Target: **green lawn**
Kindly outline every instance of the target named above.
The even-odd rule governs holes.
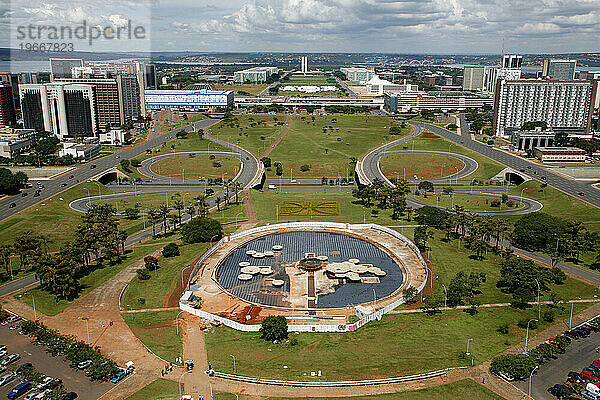
[[[443,155],[435,154],[413,154],[407,153],[405,154],[389,154],[381,158],[380,163],[381,170],[386,177],[403,179],[405,175],[407,180],[413,179],[415,174],[420,179],[437,179],[451,175],[463,169],[465,165],[459,159]]]
[[[330,81],[327,76],[319,75],[307,75],[289,74],[287,79],[280,82],[283,86],[287,85],[302,86],[312,85],[317,86],[331,85],[335,85],[335,81],[332,77]]]
[[[537,316],[536,309],[522,310],[505,307],[501,308],[481,309],[474,317],[462,311],[451,310],[446,313],[428,316],[423,313],[387,315],[382,321],[373,321],[353,333],[291,333],[291,337],[298,339],[298,344],[293,346],[286,342],[275,345],[260,338],[260,333],[245,333],[221,326],[210,330],[205,333],[208,357],[215,369],[230,373],[234,372],[230,354],[236,356],[237,374],[267,378],[329,381],[333,380],[377,378],[403,375],[428,371],[449,367],[470,365],[472,359],[459,357],[465,350],[467,339],[472,338],[469,349],[476,365],[503,351],[508,347],[522,341],[526,331],[516,326],[518,320]],[[557,320],[568,319],[570,308],[555,311]],[[498,334],[497,328],[503,323],[509,323],[509,335]],[[310,372],[322,370],[322,378],[310,377]],[[584,308],[578,304],[574,306],[578,312]],[[548,327],[548,323],[542,323],[540,329]]]
[[[123,314],[123,318],[135,335],[149,348],[158,356],[168,361],[175,363],[176,358],[182,356],[181,329],[178,336],[176,332],[176,324],[175,319],[180,310],[169,310],[163,311],[136,313],[129,313]]]
[[[80,220],[81,213],[70,208],[69,203],[73,200],[91,195],[97,195],[99,190],[103,194],[113,193],[108,188],[91,182],[82,183],[43,202],[35,205],[5,220],[0,223],[0,242],[11,243],[17,235],[29,230],[49,238],[49,250],[54,251],[71,239],[75,228]]]
[[[484,156],[455,144],[441,137],[429,134],[422,134],[418,137],[393,147],[391,150],[422,150],[439,151],[455,153],[467,156],[478,162],[479,167],[475,172],[462,179],[490,179],[506,167],[493,161]]]
[[[159,266],[158,270],[150,272],[151,278],[145,281],[139,280],[137,277],[131,280],[125,292],[123,299],[123,304],[130,305],[134,309],[146,309],[167,307],[166,303],[171,292],[175,287],[177,283],[181,281],[181,272],[186,266],[194,264],[195,260],[203,254],[208,244],[204,243],[180,246],[180,256],[166,258],[161,255],[159,258]],[[143,298],[143,305],[139,300]]]
[[[287,116],[282,114],[276,115],[263,115],[236,115],[235,120],[230,123],[222,121],[215,125],[208,128],[208,133],[220,139],[234,144],[238,144],[259,157],[263,152],[281,133],[286,128],[285,124],[280,126],[280,122],[286,123]]]
[[[242,96],[245,94],[240,94],[240,92],[246,92],[252,95],[259,95],[262,91],[268,87],[268,85],[252,84],[233,84],[231,85],[214,85],[212,90],[231,90],[235,91],[236,95],[239,94]]]
[[[179,387],[178,382],[161,378],[159,378],[143,388],[126,398],[126,400],[158,400],[178,398],[179,394]]]
[[[295,115],[292,118],[289,132],[272,152],[270,156],[273,162],[282,162],[284,177],[288,177],[292,168],[293,177],[342,177],[353,176],[354,166],[353,160],[357,160],[371,149],[396,138],[389,135],[389,128],[396,123],[390,118],[383,116],[316,116],[313,123],[312,117]],[[266,172],[271,176],[275,176],[275,167]],[[309,166],[309,171],[300,171],[303,165]],[[412,128],[407,126],[404,133],[408,134]]]
[[[133,248],[132,251],[128,252],[125,259],[121,263],[113,265],[107,265],[94,270],[79,280],[80,285],[82,287],[78,297],[79,298],[90,292],[139,259],[161,247],[162,246],[139,246]],[[64,300],[56,301],[55,297],[47,292],[43,291],[38,287],[29,290],[27,295],[15,295],[16,298],[31,306],[33,305],[32,294],[35,298],[36,310],[46,315],[51,316],[58,314],[75,301],[76,299],[70,301]]]
[[[91,204],[109,204],[121,211],[127,208],[138,208],[141,210],[147,210],[153,208],[157,208],[163,204],[167,205],[172,208],[175,200],[182,199],[187,207],[200,193],[198,192],[164,192],[166,193],[154,194],[142,194],[135,196],[116,198],[109,198],[95,201]],[[141,216],[138,220],[141,221]]]
[[[160,160],[151,165],[151,170],[155,173],[164,176],[180,179],[183,177],[187,179],[196,179],[207,177],[213,178],[225,176],[225,179],[231,179],[235,177],[240,168],[240,160],[235,157],[218,154],[211,155],[199,154],[183,154],[177,157],[173,157]]]
[[[382,400],[424,400],[437,399],[444,400],[448,399],[481,400],[499,400],[504,399],[490,390],[470,379],[464,379],[459,381],[418,390],[368,396],[360,396],[344,397],[348,400],[371,400],[375,399]],[[235,400],[235,395],[220,393],[221,396],[214,396],[218,400]],[[264,400],[292,400],[292,398],[268,397]],[[315,400],[320,398],[308,397],[304,399]]]
[[[447,242],[443,241],[445,234],[440,231],[434,230],[434,237],[430,242],[432,249],[430,254],[433,265],[433,274],[439,277],[434,283],[434,291],[443,298],[444,294],[442,283],[448,287],[450,281],[458,272],[463,271],[468,274],[472,272],[485,272],[487,281],[480,287],[482,293],[477,297],[481,303],[500,303],[512,301],[512,296],[500,291],[496,284],[500,277],[500,268],[501,258],[489,251],[482,262],[469,257],[474,253],[464,247],[464,240],[458,249],[458,239]],[[550,289],[564,299],[572,299],[578,297],[590,299],[595,295],[599,294],[595,287],[573,278],[568,277],[563,285],[552,285]],[[412,228],[407,228],[404,233],[408,238],[413,239]],[[548,300],[550,291],[540,296],[541,301]]]
[[[517,209],[520,203],[517,201],[513,207],[509,207],[505,204],[501,204],[500,207],[492,207],[490,204],[495,198],[488,197],[475,194],[474,195],[466,194],[443,195],[437,194],[428,194],[426,198],[422,193],[420,196],[409,195],[409,197],[425,204],[444,207],[449,209],[453,207],[460,206],[472,211],[479,211],[483,210],[487,211]]]

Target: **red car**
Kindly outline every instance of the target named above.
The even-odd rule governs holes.
[[[598,382],[600,379],[594,375],[591,371],[587,370],[583,370],[581,373],[581,375],[585,377],[585,378],[594,382]]]
[[[598,360],[593,361],[593,364],[598,365],[600,366],[600,359],[596,359]]]
[[[69,179],[72,179],[74,176],[75,175],[71,175],[70,174]]]

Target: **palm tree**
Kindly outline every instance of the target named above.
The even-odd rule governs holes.
[[[174,203],[174,207],[178,212],[178,221],[180,225],[181,223],[181,212],[184,208],[184,202],[180,199],[176,199]]]
[[[7,244],[4,244],[0,245],[0,260],[6,269],[7,276],[10,272],[9,270],[10,262],[10,258],[12,254],[13,250],[12,246]]]
[[[153,238],[157,237],[156,236],[155,227],[156,222],[159,220],[160,214],[158,210],[154,209],[150,209],[148,212],[149,218],[152,223],[153,234]]]
[[[163,233],[167,234],[166,233],[166,229],[167,229],[166,225],[167,221],[167,217],[169,213],[169,209],[165,204],[161,204],[158,210],[163,222]]]

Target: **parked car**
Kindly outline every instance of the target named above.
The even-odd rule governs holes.
[[[94,165],[93,163],[90,167],[90,169],[95,169],[96,167],[95,163]]]
[[[26,192],[22,192],[21,195],[23,197],[25,197],[29,194]]]
[[[51,377],[46,377],[41,380],[41,382],[35,387],[38,389],[43,389],[47,387],[54,379]]]
[[[1,358],[5,357],[8,353],[7,350],[0,350],[0,358]]]
[[[85,369],[89,367],[93,362],[92,360],[86,360],[77,364],[77,368],[80,369]]]
[[[73,400],[77,398],[78,397],[77,393],[73,392],[69,392],[62,396],[61,400]]]
[[[2,359],[1,365],[7,366],[8,365],[16,361],[21,358],[19,353],[16,354],[12,354],[3,360]]]
[[[10,203],[9,206],[9,208],[13,208],[16,207],[16,203],[12,202],[14,203]]]
[[[0,351],[2,351],[7,350],[7,346],[5,345],[0,345]]]
[[[0,377],[0,386],[2,386],[15,379],[15,375],[11,373],[7,373],[1,376]]]
[[[117,383],[124,379],[129,373],[128,370],[122,369],[120,369],[120,370],[111,380],[112,383]]]
[[[30,390],[32,386],[30,382],[24,382],[14,387],[12,391],[7,394],[7,398],[10,400],[15,399]]]
[[[588,369],[584,369],[581,373],[581,374],[584,378],[593,382],[597,382],[600,381],[600,380],[594,373],[594,372]]]
[[[578,382],[583,382],[585,378],[580,374],[576,372],[573,371],[568,373],[568,381],[575,382],[580,383]]]
[[[35,391],[30,393],[25,396],[23,400],[32,400],[36,399],[38,395],[42,394],[44,392],[39,391]]]
[[[20,375],[24,370],[32,367],[33,365],[30,363],[25,363],[23,364],[16,369],[18,370],[15,371],[17,375]]]

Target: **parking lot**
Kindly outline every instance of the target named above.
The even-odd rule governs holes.
[[[557,359],[548,361],[541,365],[533,377],[532,386],[532,398],[539,400],[551,400],[557,398],[548,393],[547,389],[557,384],[562,384],[567,378],[568,373],[572,371],[579,372],[584,368],[591,364],[594,360],[600,358],[600,354],[595,350],[600,344],[600,332],[596,333],[592,332],[587,338],[583,338],[572,340],[571,344],[567,349],[565,354],[558,355]],[[524,381],[512,382],[524,392],[528,393],[529,379]],[[581,398],[578,394],[576,397]]]
[[[0,344],[5,344],[9,354],[19,353],[22,358],[12,365],[18,366],[29,361],[41,373],[54,378],[61,378],[67,391],[72,391],[78,394],[78,399],[89,400],[96,400],[115,385],[108,382],[95,382],[86,377],[84,372],[69,367],[68,363],[64,362],[61,357],[53,357],[45,351],[44,346],[37,346],[32,344],[28,336],[19,334],[19,329],[10,330],[8,325],[2,325],[0,328]],[[16,379],[0,388],[0,397],[5,399],[8,392],[20,382]]]

